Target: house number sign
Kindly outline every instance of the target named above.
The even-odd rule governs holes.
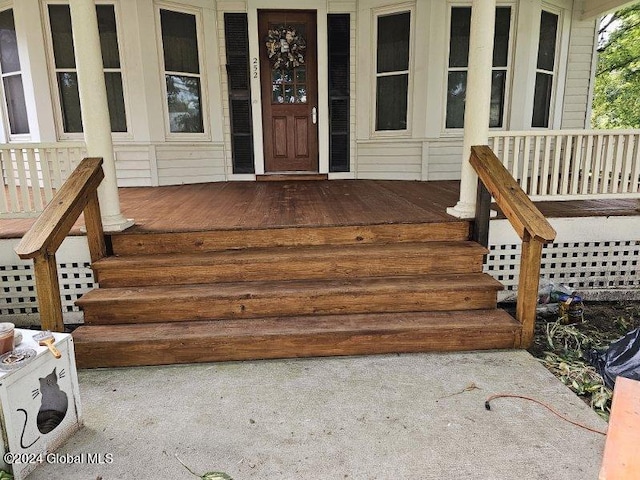
[[[258,73],[259,73],[259,69],[258,58],[254,57],[252,61],[253,74],[253,78],[256,79],[258,79],[259,78]]]

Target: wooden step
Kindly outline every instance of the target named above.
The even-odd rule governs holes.
[[[264,317],[325,314],[403,312],[412,311],[484,309],[496,306],[496,292],[502,288],[501,284],[485,273],[371,278],[362,278],[347,280],[306,280],[158,286],[134,288],[106,288],[90,291],[76,302],[84,311],[85,324],[107,324]]]
[[[315,246],[233,250],[187,254],[143,255],[105,258],[92,265],[96,279],[101,288],[114,287],[178,284],[182,285],[221,282],[338,278],[422,275],[437,273],[478,273],[482,271],[482,258],[488,251],[475,242],[425,242],[421,243],[376,244],[333,246]]]
[[[503,311],[489,308],[488,310],[327,316],[226,320],[177,323],[162,323],[102,326],[82,326],[73,332],[77,364],[81,368],[130,366],[259,359],[438,351],[515,348],[519,346],[520,324]]]
[[[249,248],[266,248],[283,246],[288,247],[314,245],[382,244],[400,242],[460,241],[469,239],[469,221],[453,221],[440,223],[394,224],[339,226],[320,226],[254,229],[219,230],[198,232],[191,231],[164,233],[123,233],[111,235],[113,253],[120,256],[131,255],[205,252]]]

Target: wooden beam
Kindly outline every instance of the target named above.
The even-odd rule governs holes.
[[[91,193],[95,191],[104,177],[101,158],[85,158],[59,190],[55,196],[15,248],[15,252],[23,259],[33,258],[40,254],[49,253],[55,253],[88,202]]]
[[[63,333],[64,329],[60,292],[55,254],[48,254],[46,255],[40,255],[34,258],[34,269],[38,302],[38,307],[41,320],[41,325],[43,330],[49,330]]]
[[[601,469],[599,476],[599,480],[630,480],[637,479],[640,471],[640,457],[638,453],[638,445],[640,445],[640,382],[618,376],[616,380],[613,397],[612,407]]]
[[[516,319],[522,324],[521,347],[527,348],[532,345],[534,338],[534,332],[536,316],[536,308],[538,297],[539,278],[540,274],[540,261],[542,250],[542,243],[534,239],[523,240],[522,247],[518,289],[518,298],[516,308]]]
[[[512,225],[521,239],[532,238],[544,243],[552,242],[556,235],[555,231],[504,166],[487,145],[473,146],[470,161],[482,181],[495,200],[500,209],[510,221]]]
[[[88,246],[89,246],[91,261],[95,262],[106,256],[106,247],[98,197],[97,190],[94,190],[89,196],[88,201],[84,209],[84,216],[87,234]]]

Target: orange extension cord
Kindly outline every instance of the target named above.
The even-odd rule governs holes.
[[[606,431],[597,430],[578,422],[572,420],[561,414],[554,409],[550,406],[536,399],[527,396],[512,394],[501,393],[499,394],[495,394],[488,397],[485,402],[485,407],[487,410],[491,410],[490,402],[495,399],[500,398],[516,398],[531,401],[544,407],[563,420],[574,425],[589,431],[603,435],[607,435]]]

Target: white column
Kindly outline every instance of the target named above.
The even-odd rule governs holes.
[[[103,166],[105,177],[98,190],[104,231],[121,231],[133,225],[133,221],[125,219],[121,213],[117,185],[115,163],[102,58],[95,4],[94,0],[69,0],[70,8],[81,109],[84,135],[88,156],[93,157],[102,157],[104,161]]]
[[[463,157],[462,162],[460,192],[460,199],[455,206],[447,209],[447,213],[459,218],[474,218],[475,210],[477,186],[477,175],[469,163],[469,158],[472,145],[486,145],[488,141],[493,52],[496,0],[473,0],[472,7],[469,49],[469,60],[467,80],[464,125]]]

